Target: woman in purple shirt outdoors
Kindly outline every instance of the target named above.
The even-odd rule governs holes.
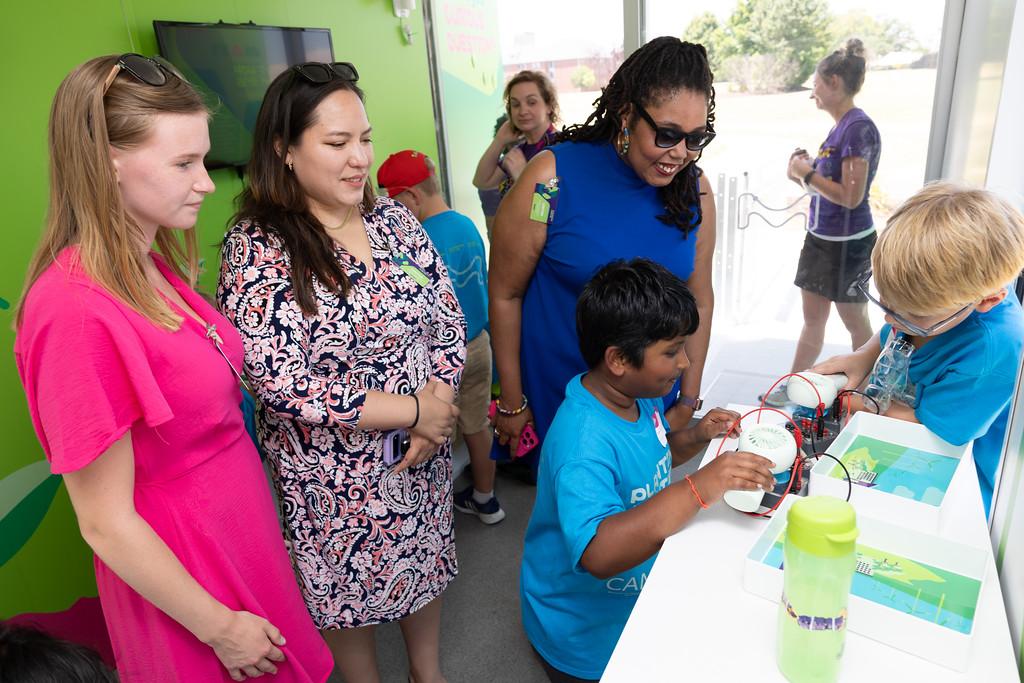
[[[499,127],[492,142],[485,151],[478,164],[472,183],[479,189],[499,188],[502,198],[508,192],[530,159],[554,141],[555,132],[554,125],[560,117],[556,90],[550,80],[540,72],[527,70],[518,72],[507,84],[504,93],[504,98],[508,120]]]
[[[858,291],[850,292],[851,286],[870,265],[870,257],[876,238],[869,202],[869,191],[877,170],[881,148],[880,135],[873,121],[853,102],[864,81],[865,71],[864,47],[859,39],[850,39],[845,46],[824,58],[817,67],[811,97],[819,108],[829,113],[836,122],[813,161],[805,150],[797,149],[790,157],[787,176],[811,193],[809,228],[800,256],[794,284],[802,290],[804,322],[792,366],[793,373],[812,366],[823,348],[825,328],[833,301],[850,335],[853,349],[857,349],[872,337],[865,296]],[[765,398],[769,405],[783,405],[787,399],[784,385]]]

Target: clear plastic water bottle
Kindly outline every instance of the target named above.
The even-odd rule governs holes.
[[[878,412],[883,413],[889,408],[893,400],[910,401],[909,405],[913,408],[916,401],[911,393],[907,391],[909,383],[909,371],[910,357],[914,349],[910,342],[898,335],[893,334],[877,359],[864,392],[878,403]]]
[[[837,679],[845,641],[848,599],[856,562],[855,541],[858,535],[855,511],[847,501],[827,496],[814,496],[795,501],[788,511],[784,555],[784,589],[778,616],[777,662],[781,672],[791,683],[834,683]]]

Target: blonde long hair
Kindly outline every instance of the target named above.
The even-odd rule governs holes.
[[[183,322],[147,280],[144,262],[146,255],[138,249],[143,230],[125,210],[108,147],[129,149],[145,142],[151,131],[154,117],[161,114],[209,113],[200,95],[185,80],[170,76],[162,86],[149,86],[121,70],[104,96],[103,84],[120,57],[112,55],[92,59],[76,68],[63,80],[55,95],[49,121],[49,158],[50,196],[44,234],[29,265],[23,294],[15,316],[15,328],[22,324],[25,298],[34,283],[66,247],[78,245],[78,256],[75,267],[134,310],[161,327],[174,330]],[[198,272],[196,231],[188,229],[180,239],[173,231],[160,226],[155,239],[158,250],[175,273],[194,287]]]

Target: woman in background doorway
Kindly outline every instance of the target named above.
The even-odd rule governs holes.
[[[555,132],[554,125],[559,119],[559,109],[556,90],[550,80],[542,73],[535,71],[520,71],[507,83],[504,98],[508,120],[499,127],[492,142],[485,151],[478,164],[472,183],[479,189],[499,188],[502,198],[506,195],[529,161],[538,153],[554,141]]]
[[[851,338],[852,348],[857,349],[872,337],[866,298],[852,286],[870,265],[870,255],[877,237],[869,202],[870,188],[878,167],[881,145],[878,129],[865,112],[855,106],[854,98],[863,85],[866,66],[863,43],[851,38],[844,47],[827,56],[817,66],[811,97],[819,107],[836,121],[813,161],[805,150],[799,148],[790,156],[786,176],[811,193],[809,228],[800,256],[794,284],[801,289],[804,322],[791,369],[792,373],[803,370],[814,364],[823,347],[825,330],[833,302]],[[783,406],[788,400],[784,385],[763,398],[768,405]]]

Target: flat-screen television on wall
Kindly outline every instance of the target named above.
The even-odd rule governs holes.
[[[160,55],[174,66],[209,99],[213,112],[210,128],[211,149],[206,159],[207,167],[243,167],[249,159],[255,122],[265,91],[273,79],[290,66],[305,62],[334,62],[330,29],[259,26],[254,24],[196,23],[169,21],[153,21]]]

